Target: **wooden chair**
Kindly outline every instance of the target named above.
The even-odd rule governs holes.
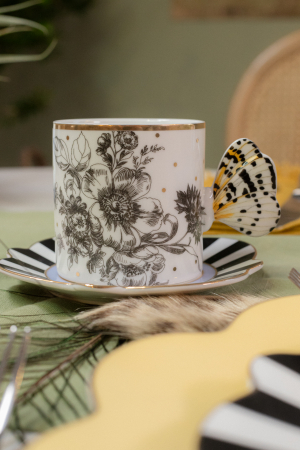
[[[226,140],[228,145],[233,141],[242,137],[247,137],[253,140],[263,152],[272,157],[276,162],[300,165],[300,30],[281,39],[267,49],[257,57],[245,73],[236,90],[228,114],[227,131]]]

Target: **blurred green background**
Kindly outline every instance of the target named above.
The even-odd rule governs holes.
[[[93,5],[84,14],[66,16],[60,24],[62,31],[58,45],[50,57],[44,62],[12,64],[2,74],[10,77],[11,81],[1,85],[0,104],[7,104],[15,97],[34,88],[46,90],[50,97],[50,104],[39,113],[13,125],[0,127],[0,166],[14,166],[20,163],[20,150],[28,145],[42,150],[48,164],[51,164],[52,121],[59,119],[97,117],[149,117],[201,119],[206,121],[207,131],[206,162],[208,167],[215,167],[225,149],[224,141],[226,117],[231,98],[238,83],[245,70],[258,54],[278,39],[300,27],[300,19],[268,20],[246,19],[208,20],[174,20],[171,14],[171,3],[167,0],[95,0]]]

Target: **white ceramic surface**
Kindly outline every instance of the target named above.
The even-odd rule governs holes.
[[[202,232],[209,228],[213,220],[212,201],[212,189],[204,189],[205,145],[205,123],[201,121],[162,119],[85,119],[54,122],[53,137],[55,196],[56,200],[55,217],[57,270],[61,278],[78,283],[101,285],[113,284],[119,286],[157,286],[161,284],[175,284],[197,280],[202,276],[203,261],[202,252]]]

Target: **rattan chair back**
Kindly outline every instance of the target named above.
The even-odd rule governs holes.
[[[300,30],[281,39],[258,56],[245,73],[236,90],[228,114],[226,141],[228,145],[236,139],[246,137],[252,139],[262,151],[270,156],[277,162],[283,163],[285,162],[300,165]]]

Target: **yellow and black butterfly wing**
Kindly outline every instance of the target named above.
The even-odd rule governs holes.
[[[248,139],[244,138],[236,141],[227,149],[219,165],[214,183],[214,214],[216,219],[245,234],[255,236],[261,236],[267,234],[275,228],[279,220],[281,214],[279,205],[276,198],[277,186],[276,170],[273,160],[259,151],[258,146]]]

